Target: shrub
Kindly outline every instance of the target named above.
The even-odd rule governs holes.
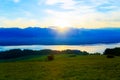
[[[107,48],[104,52],[103,54],[105,55],[109,55],[120,56],[120,48],[118,47],[111,49]]]
[[[54,60],[54,55],[52,54],[47,56],[48,61],[50,61]]]
[[[114,58],[114,55],[107,55],[107,58]]]

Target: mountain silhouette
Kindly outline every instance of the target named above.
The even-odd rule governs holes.
[[[50,28],[49,28],[29,27],[27,28],[22,29],[20,28],[0,28],[0,44],[1,46],[6,45],[76,45],[93,44],[99,44],[104,43],[102,44],[115,43],[119,43],[120,41],[120,28],[104,28],[94,29],[74,28],[70,28],[68,32],[63,35],[59,35],[61,34],[54,29]]]

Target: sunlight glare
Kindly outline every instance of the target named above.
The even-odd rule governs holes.
[[[60,20],[56,20],[54,23],[54,26],[57,28],[55,28],[57,32],[60,32],[58,33],[63,34],[67,32],[71,26],[70,22],[67,21],[63,19],[58,19]]]

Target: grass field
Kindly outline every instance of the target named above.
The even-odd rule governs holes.
[[[66,55],[62,54],[60,55],[55,55],[55,60],[51,61],[46,61],[46,56],[41,57],[39,56],[33,56],[25,58],[20,58],[16,60],[5,61],[1,61],[0,64],[0,80],[120,80],[120,57],[116,57],[111,59],[109,59],[104,56],[97,56],[91,55],[87,56],[83,56],[69,57],[69,55]]]

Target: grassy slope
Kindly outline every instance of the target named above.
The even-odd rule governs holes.
[[[56,55],[54,61],[42,61],[45,59],[45,55],[44,57],[37,57],[29,58],[25,60],[25,59],[22,61],[18,60],[17,62],[1,62],[0,65],[0,80],[120,80],[120,57],[117,57],[112,59],[108,59],[104,56],[82,56],[72,57],[68,57],[68,55]]]

